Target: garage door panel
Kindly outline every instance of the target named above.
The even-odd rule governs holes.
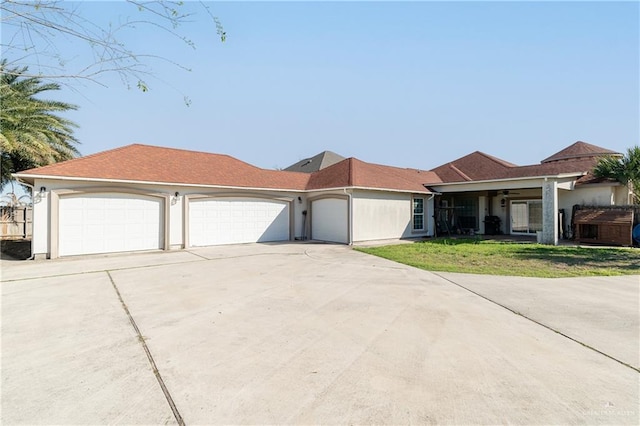
[[[158,198],[147,197],[131,194],[103,193],[105,194],[85,194],[81,196],[61,197],[59,203],[59,252],[61,256],[70,255],[103,253],[157,249],[162,248],[162,200]]]
[[[311,217],[311,237],[315,240],[341,243],[348,244],[348,205],[347,200],[336,198],[325,198],[312,201],[311,206],[312,210]]]
[[[289,218],[288,209],[282,210],[278,215],[267,227],[257,242],[278,241],[281,235],[286,235],[288,240],[289,228]],[[262,231],[258,224],[263,222],[269,220],[269,216],[264,212],[258,216],[261,216],[260,221],[256,222],[255,229],[258,232]]]
[[[145,218],[144,216],[144,212],[139,210],[135,210],[133,209],[127,211],[127,221],[130,222],[138,224],[143,223]]]
[[[114,223],[115,222],[122,222],[126,221],[127,216],[126,212],[124,208],[121,208],[117,209],[112,209],[108,211],[108,213],[111,217]]]
[[[191,200],[189,207],[189,223],[190,245],[195,246],[200,246],[257,242],[280,241],[289,240],[289,203],[285,201],[247,198],[235,198],[231,199],[215,199]]]

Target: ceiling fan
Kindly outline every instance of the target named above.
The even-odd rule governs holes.
[[[511,195],[518,195],[521,193],[517,192],[513,192],[509,190],[503,190],[502,192],[502,196],[505,198],[507,198]]]

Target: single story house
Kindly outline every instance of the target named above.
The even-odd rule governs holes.
[[[180,249],[199,246],[308,239],[348,244],[373,240],[433,236],[441,218],[451,225],[485,233],[485,216],[497,216],[506,224],[503,233],[528,234],[541,230],[547,243],[558,243],[558,209],[570,210],[572,205],[583,203],[608,205],[629,203],[629,189],[614,182],[594,180],[589,174],[599,156],[619,154],[579,141],[536,165],[520,167],[482,153],[476,152],[429,171],[373,164],[327,152],[291,167],[296,171],[262,169],[225,155],[136,144],[14,174],[19,181],[33,188],[33,229],[32,252],[36,258],[160,249]]]
[[[212,245],[309,239],[349,244],[359,241],[428,236],[433,234],[433,193],[422,184],[426,181],[440,181],[433,172],[371,164],[352,158],[345,159],[311,173],[269,170],[259,168],[225,155],[136,144],[14,174],[17,179],[33,188],[33,229],[32,252],[36,258],[54,258],[74,255],[160,249],[166,250]]]

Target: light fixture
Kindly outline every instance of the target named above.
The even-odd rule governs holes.
[[[298,201],[301,205],[302,201],[302,200],[300,196],[298,196]]]
[[[173,205],[177,204],[177,203],[179,199],[179,193],[177,190],[174,195],[174,196],[171,197],[171,204]]]
[[[42,186],[41,188],[40,186],[40,194],[44,194],[46,191],[46,187]]]
[[[506,200],[507,199],[503,198],[501,200],[501,207],[503,207],[503,209],[506,205]]]

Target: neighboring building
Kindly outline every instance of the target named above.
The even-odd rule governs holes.
[[[574,204],[613,205],[629,203],[630,195],[627,188],[615,182],[595,180],[589,173],[600,156],[620,154],[580,141],[535,165],[520,167],[478,151],[429,171],[370,164],[354,158],[344,159],[327,151],[290,167],[299,171],[280,171],[261,169],[229,156],[136,144],[14,174],[18,180],[33,187],[33,255],[38,258],[142,250],[187,248],[196,246],[310,239],[348,244],[372,240],[433,236],[443,222],[457,230],[485,233],[487,217],[499,218],[503,233],[529,235],[541,230],[544,243],[556,244],[562,221],[557,213],[560,208],[565,211],[565,231]],[[318,167],[312,173],[299,172],[306,167]]]
[[[314,156],[302,160],[284,169],[284,171],[290,171],[308,173],[313,173],[344,160],[346,158],[330,151],[324,151]]]

